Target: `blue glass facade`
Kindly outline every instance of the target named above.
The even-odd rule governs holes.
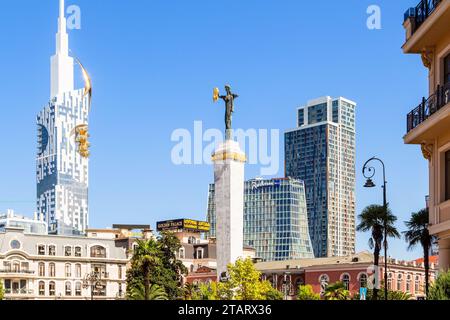
[[[356,104],[342,98],[336,99],[325,97],[314,101],[299,109],[303,111],[301,116],[309,121],[298,127],[285,133],[285,164],[286,176],[303,180],[305,184],[308,215],[309,230],[315,257],[342,256],[353,254],[355,250],[355,112]]]
[[[313,258],[313,252],[309,235],[305,197],[305,189],[302,181],[294,179],[282,179],[264,180],[256,179],[245,182],[244,203],[244,244],[256,248],[256,256],[264,261],[276,261],[305,258]],[[210,237],[215,237],[216,223],[214,197],[215,192],[213,183],[209,188],[208,207],[208,220],[211,225]]]

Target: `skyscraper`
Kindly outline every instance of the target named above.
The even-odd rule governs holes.
[[[276,261],[306,258],[314,258],[308,230],[308,226],[305,197],[305,191],[303,182],[295,179],[283,179],[270,180],[254,179],[245,182],[244,203],[244,244],[256,249],[256,257],[266,261]],[[211,184],[209,189],[208,208],[208,221],[211,225],[210,236],[215,238],[217,228],[216,211],[214,199],[215,195],[215,185]]]
[[[285,164],[286,176],[303,180],[305,184],[310,236],[316,257],[339,256],[349,255],[355,253],[355,124],[355,113],[356,103],[344,98],[337,98],[324,97],[308,102],[306,106],[297,109],[297,128],[285,132]]]
[[[90,98],[88,88],[76,90],[74,88],[74,59],[69,56],[69,44],[64,13],[64,0],[60,0],[60,13],[58,23],[58,31],[56,37],[56,53],[51,59],[51,86],[50,101],[37,116],[38,136],[37,165],[37,212],[44,215],[45,219],[48,224],[50,233],[70,235],[83,234],[88,226],[88,167],[89,163],[88,138],[88,122]],[[88,74],[83,70],[84,76]]]

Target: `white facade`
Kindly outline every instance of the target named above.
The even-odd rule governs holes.
[[[3,283],[5,291],[5,299],[51,300],[55,299],[78,300],[91,299],[91,284],[84,281],[85,276],[94,272],[101,276],[101,280],[93,292],[93,299],[123,299],[126,291],[126,268],[129,261],[126,247],[116,246],[115,240],[93,239],[82,237],[71,237],[51,235],[37,235],[24,233],[23,229],[16,229],[10,228],[4,232],[0,232],[0,279]]]
[[[89,219],[88,204],[89,163],[88,152],[82,149],[88,146],[88,141],[79,139],[87,138],[90,96],[86,95],[84,89],[74,90],[73,79],[73,58],[68,55],[68,36],[66,30],[66,20],[64,16],[64,1],[60,0],[60,14],[56,39],[56,53],[51,60],[51,99],[49,103],[37,116],[38,134],[37,177],[37,212],[45,216],[45,220],[49,226],[49,232],[57,234],[83,234],[87,228]]]
[[[218,148],[213,155],[214,169],[214,179],[216,191],[215,196],[215,203],[217,218],[217,271],[218,277],[221,277],[222,273],[227,271],[227,265],[243,257],[243,225],[244,203],[244,173],[245,155],[241,150],[238,143],[234,141],[228,140]]]

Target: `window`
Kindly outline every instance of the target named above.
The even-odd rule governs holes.
[[[56,247],[54,245],[50,245],[48,248],[48,255],[51,256],[55,256],[56,254]]]
[[[77,296],[81,296],[82,294],[82,286],[81,282],[77,282],[75,285],[75,295]]]
[[[203,259],[204,257],[204,252],[203,248],[198,248],[196,251],[196,259]]]
[[[39,283],[39,296],[44,296],[45,294],[45,282],[41,281]]]
[[[349,274],[344,274],[341,276],[341,280],[344,285],[346,290],[349,290],[350,286],[350,278]]]
[[[407,275],[406,282],[406,292],[411,292],[411,275]]]
[[[447,151],[445,154],[445,201],[450,200],[450,151]]]
[[[71,256],[72,256],[72,247],[69,246],[65,246],[64,251],[66,257]]]
[[[415,293],[417,294],[420,290],[420,276],[416,276],[415,279]]]
[[[445,57],[444,60],[444,83],[446,86],[446,84],[450,83],[450,54]]]
[[[185,250],[184,248],[180,248],[179,251],[179,259],[185,259]]]
[[[56,275],[56,270],[55,265],[54,263],[50,263],[49,266],[49,276],[51,277],[55,277]]]
[[[123,275],[122,265],[118,265],[118,278],[121,279],[122,279]]]
[[[106,258],[106,249],[104,247],[100,246],[95,246],[91,247],[91,257],[100,258]]]
[[[403,280],[402,274],[399,274],[397,278],[397,289],[398,291],[402,291],[402,278]]]
[[[71,277],[71,266],[70,264],[66,264],[65,267],[65,276],[67,277]]]
[[[45,255],[45,245],[38,245],[38,255]]]
[[[70,282],[66,282],[65,285],[65,295],[67,296],[71,296],[72,294],[72,286]]]
[[[367,288],[367,282],[368,278],[366,273],[360,275],[359,284],[360,284],[360,288]]]
[[[40,264],[39,262],[38,268],[38,272],[40,277],[45,277],[45,264],[41,262]]]
[[[56,288],[55,281],[54,283],[53,281],[49,283],[49,295],[51,296],[55,296],[56,294]]]
[[[303,126],[305,121],[304,114],[304,109],[300,109],[299,111],[298,109],[298,127],[299,127]]]
[[[392,290],[392,280],[393,276],[392,273],[389,273],[387,283],[388,290]]]
[[[75,257],[81,257],[81,247],[77,246],[76,248],[75,246]]]
[[[81,278],[81,264],[76,264],[75,267],[75,272],[76,278]]]

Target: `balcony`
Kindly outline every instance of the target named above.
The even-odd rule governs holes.
[[[409,8],[405,14],[405,21],[410,19],[411,25],[411,37],[415,33],[430,16],[436,9],[444,0],[421,0],[419,4],[414,8]]]
[[[450,83],[448,83],[444,86],[438,86],[436,92],[427,99],[424,97],[421,103],[407,115],[407,134],[424,122],[434,114],[440,110],[450,102]]]
[[[0,269],[0,274],[14,274],[31,275],[35,273],[34,271],[33,271],[21,269]]]
[[[428,48],[436,46],[440,41],[446,37],[449,28],[450,14],[450,1],[446,0],[421,0],[419,4],[415,7],[407,10],[403,24],[406,32],[406,41],[402,48],[403,48],[404,53],[417,54]]]

